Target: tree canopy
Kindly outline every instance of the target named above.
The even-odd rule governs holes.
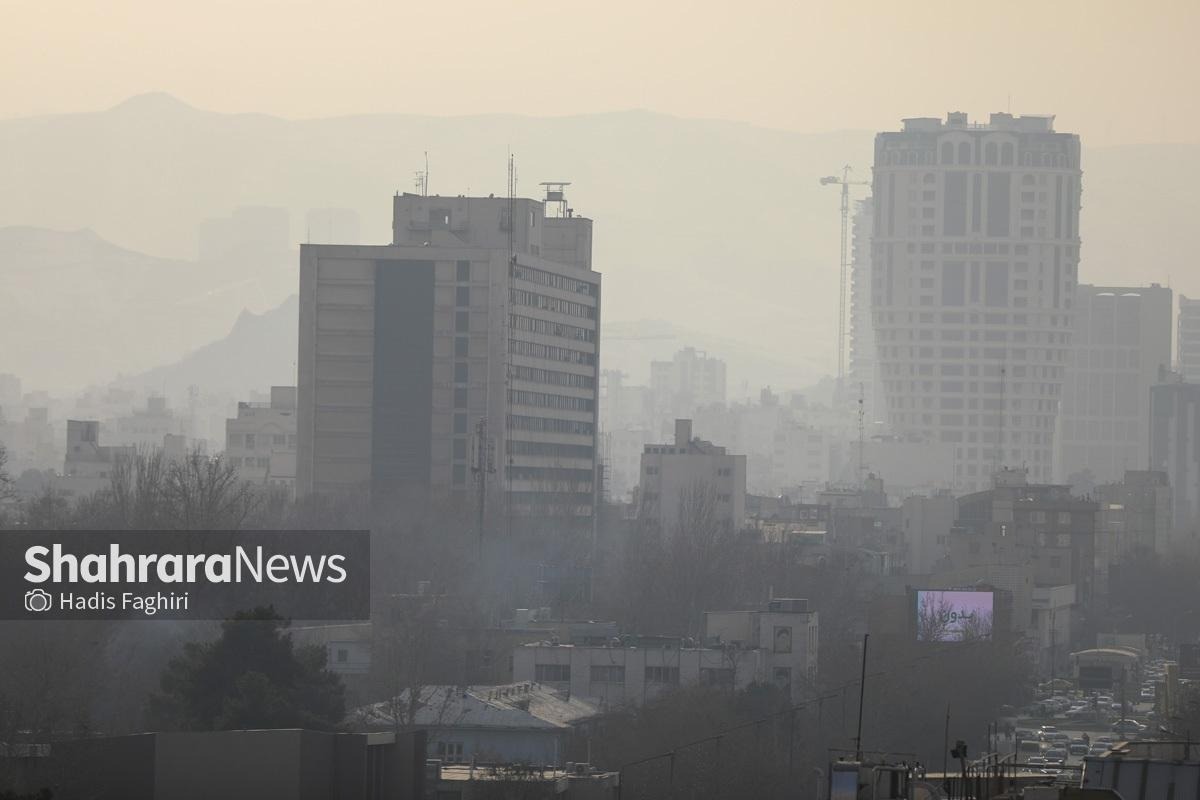
[[[344,718],[344,687],[339,677],[325,668],[326,655],[322,647],[295,647],[286,629],[288,624],[270,607],[240,613],[222,624],[222,636],[210,642],[185,644],[183,654],[169,662],[161,678],[161,691],[150,698],[150,717],[165,729],[216,730],[295,727],[319,730],[334,730]]]

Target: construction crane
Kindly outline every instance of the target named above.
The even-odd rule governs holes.
[[[869,181],[850,181],[851,166],[847,165],[843,167],[841,178],[835,175],[820,178],[820,185],[841,185],[841,227],[837,349],[837,375],[835,404],[842,400],[846,368],[845,350],[848,267],[849,196],[850,186],[871,186]]]

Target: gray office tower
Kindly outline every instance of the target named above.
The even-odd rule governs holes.
[[[1055,471],[1059,482],[1074,482],[1073,478],[1090,470],[1095,484],[1120,482],[1127,471],[1144,469],[1148,459],[1150,391],[1162,371],[1171,369],[1172,290],[1153,283],[1144,287],[1110,287],[1079,285],[1076,294],[1071,347],[1058,423],[1058,452]]]
[[[950,113],[945,121],[935,118],[905,119],[902,131],[877,134],[873,180],[872,301],[879,369],[888,423],[894,434],[955,446],[954,482],[962,491],[989,488],[991,476],[1000,466],[1026,467],[1032,483],[1051,481],[1055,420],[1067,363],[1079,253],[1080,143],[1078,136],[1054,131],[1053,118],[992,114],[988,124],[970,124],[965,113]]]
[[[547,216],[547,204],[529,199],[403,195],[394,198],[391,246],[306,245],[301,248],[297,494],[368,492],[373,504],[411,510],[438,499],[474,504],[483,479],[489,519],[532,517],[588,522],[594,514],[601,275],[591,269],[592,220],[577,216],[554,196],[557,215]]]

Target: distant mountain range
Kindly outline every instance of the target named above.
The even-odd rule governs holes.
[[[306,120],[207,112],[162,94],[138,96],[105,112],[0,120],[0,237],[0,372],[17,372],[30,387],[71,388],[168,364],[227,333],[243,309],[265,313],[296,292],[295,261],[236,269],[196,263],[197,228],[204,218],[228,215],[237,206],[279,206],[291,214],[293,244],[306,240],[302,216],[311,208],[345,207],[360,213],[364,244],[389,241],[390,195],[410,188],[429,151],[432,193],[503,193],[507,152],[515,152],[519,194],[537,197],[542,180],[572,180],[567,193],[578,213],[595,219],[595,264],[605,277],[605,321],[658,320],[680,331],[678,345],[699,345],[697,330],[715,342],[738,342],[780,367],[777,383],[809,384],[833,366],[838,248],[838,197],[817,179],[849,162],[866,180],[872,156],[872,133],[863,131],[799,134],[722,121],[683,119],[643,111],[547,118],[496,115],[446,118],[385,114]],[[1154,145],[1088,149],[1085,136],[1082,281],[1114,285],[1169,280],[1186,293],[1200,294],[1200,278],[1186,236],[1200,212],[1200,144]],[[730,359],[732,372],[757,375],[759,366],[738,364],[718,343],[708,349]]]
[[[298,347],[298,297],[294,294],[279,306],[261,314],[243,312],[226,335],[195,350],[178,360],[135,375],[124,377],[114,382],[119,386],[156,391],[170,397],[181,397],[190,385],[197,385],[207,393],[241,399],[248,399],[252,392],[264,392],[272,385],[295,385]]]

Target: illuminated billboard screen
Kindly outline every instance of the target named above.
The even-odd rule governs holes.
[[[960,591],[926,590],[916,592],[917,640],[929,642],[947,642],[991,640],[993,625],[993,593],[989,591]]]

